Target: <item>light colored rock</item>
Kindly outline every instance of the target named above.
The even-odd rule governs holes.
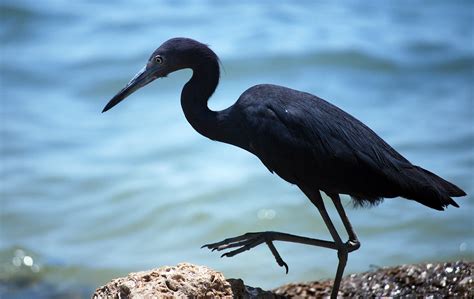
[[[184,297],[231,298],[235,297],[242,298],[251,298],[257,296],[262,296],[265,298],[272,298],[271,293],[265,292],[258,288],[246,287],[241,279],[230,279],[226,280],[222,273],[216,271],[204,266],[199,266],[187,263],[181,263],[176,266],[167,266],[147,271],[130,273],[125,277],[115,279],[96,290],[92,297],[93,299],[106,298],[167,298]]]

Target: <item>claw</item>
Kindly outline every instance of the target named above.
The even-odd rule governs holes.
[[[255,247],[265,242],[274,256],[277,263],[280,267],[284,267],[287,275],[288,274],[289,268],[287,264],[281,257],[275,246],[273,244],[273,237],[267,232],[262,233],[247,233],[243,235],[236,237],[228,238],[222,241],[214,243],[207,244],[200,247],[202,248],[206,247],[212,251],[219,251],[231,248],[237,247],[236,249],[226,252],[221,255],[221,258],[226,257],[232,257],[243,252]]]
[[[289,268],[287,264],[283,261],[283,265],[279,265],[282,266],[284,266],[286,270],[286,274],[288,274]]]
[[[279,253],[274,245],[272,241],[268,240],[267,239],[266,243],[276,260],[277,264],[282,267],[285,267],[286,271],[286,274],[288,274],[289,268],[288,266],[281,257]]]

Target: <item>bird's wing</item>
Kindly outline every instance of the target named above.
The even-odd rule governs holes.
[[[273,171],[286,180],[295,184],[317,188],[326,192],[349,194],[360,204],[377,203],[380,198],[400,196],[415,200],[434,209],[441,210],[448,205],[458,206],[449,196],[462,196],[466,193],[456,186],[428,171],[409,162],[368,127],[347,113],[333,105],[313,95],[282,87],[271,85],[260,85],[247,90],[237,102],[238,111],[243,112],[239,117],[241,120],[242,134],[246,134],[247,149],[259,157],[269,170]]]
[[[391,177],[394,171],[399,171],[403,168],[414,166],[398,153],[369,128],[353,117],[335,106],[310,94],[285,89],[283,93],[279,92],[277,97],[270,95],[271,99],[251,102],[245,107],[247,119],[245,123],[249,126],[245,131],[249,132],[250,150],[256,154],[269,169],[275,171],[281,176],[289,181],[296,181],[304,179],[297,175],[326,177],[334,182],[344,180],[352,176],[371,176],[379,178]]]

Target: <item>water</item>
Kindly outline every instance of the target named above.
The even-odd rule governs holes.
[[[221,85],[209,104],[214,110],[229,106],[248,87],[258,83],[275,83],[317,94],[358,117],[413,162],[431,170],[462,187],[468,194],[474,193],[474,103],[474,4],[469,1],[345,2],[345,6],[330,2],[235,2],[217,1],[111,2],[5,1],[0,4],[1,70],[0,297],[16,298],[89,297],[94,287],[125,273],[186,261],[209,266],[224,272],[228,277],[242,277],[248,284],[269,288],[289,282],[333,277],[337,260],[335,252],[293,244],[276,244],[291,271],[286,276],[264,246],[230,259],[220,259],[217,254],[198,248],[203,244],[249,231],[275,230],[323,238],[330,238],[316,210],[297,188],[270,174],[256,158],[237,148],[207,140],[194,132],[183,116],[179,102],[180,89],[191,73],[185,70],[150,85],[105,114],[99,113],[108,100],[140,69],[154,48],[172,36],[188,36],[207,43],[221,56],[223,71]],[[360,250],[351,254],[346,273],[369,270],[371,265],[384,266],[406,263],[474,258],[474,204],[470,195],[457,200],[461,207],[438,212],[410,201],[394,199],[372,209],[353,209],[347,201],[347,211],[363,245]]]

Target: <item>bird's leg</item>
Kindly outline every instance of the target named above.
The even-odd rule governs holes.
[[[259,232],[247,233],[243,235],[223,240],[224,241],[204,245],[201,247],[207,247],[208,249],[220,251],[225,249],[239,247],[239,248],[225,253],[221,256],[231,257],[264,243],[266,243],[279,265],[285,267],[288,273],[288,266],[283,260],[273,244],[273,241],[280,241],[304,244],[309,245],[316,246],[338,250],[338,245],[334,242],[310,238],[285,233],[270,231],[265,232]]]
[[[332,200],[341,219],[348,235],[349,239],[347,243],[346,244],[348,247],[348,251],[351,252],[358,249],[360,247],[360,243],[354,230],[349,220],[341,203],[340,196],[337,194],[328,194],[328,195]]]
[[[327,212],[323,201],[320,192],[318,191],[315,192],[309,189],[305,189],[301,188],[301,189],[318,209],[333,239],[337,247],[339,261],[338,266],[335,277],[331,294],[331,299],[336,299],[337,297],[344,270],[347,262],[348,254],[348,247],[342,241],[338,233]]]
[[[231,257],[255,247],[263,243],[266,243],[279,265],[285,267],[288,273],[288,267],[281,257],[274,245],[272,241],[281,241],[304,244],[338,250],[339,263],[331,294],[332,299],[337,298],[338,292],[348,257],[348,253],[357,249],[360,245],[356,235],[347,217],[337,194],[333,194],[329,195],[333,201],[349,236],[349,242],[343,243],[328,214],[319,191],[315,192],[308,189],[301,189],[311,201],[318,209],[334,241],[329,241],[304,237],[285,233],[271,231],[247,233],[243,235],[226,239],[220,242],[213,243],[202,246],[212,250],[222,251],[226,249],[238,247],[238,248],[223,254],[222,256]]]

